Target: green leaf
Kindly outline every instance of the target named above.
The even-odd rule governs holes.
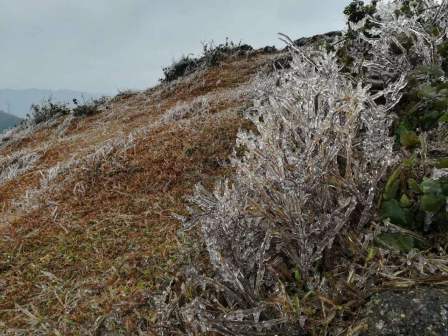
[[[436,195],[426,194],[422,197],[421,202],[421,209],[427,212],[436,213],[445,205],[446,201],[446,197],[441,195]]]
[[[444,168],[448,168],[448,158],[441,158],[443,159],[439,159],[436,164],[436,168],[442,169]]]
[[[415,179],[410,178],[409,180],[408,178],[408,186],[410,190],[416,193],[422,193],[422,191],[419,185]]]
[[[301,273],[299,269],[298,268],[294,268],[293,271],[293,275],[297,285],[298,285],[299,288],[300,286],[300,284],[302,280]]]
[[[368,254],[366,258],[366,262],[369,262],[374,259],[374,258],[377,254],[377,250],[373,247],[370,247],[368,251]]]
[[[421,188],[424,194],[440,195],[442,194],[442,190],[441,183],[438,181],[432,179],[426,178],[425,177],[423,181],[420,185]]]
[[[417,95],[421,98],[433,98],[437,96],[437,89],[430,84],[421,85]]]
[[[383,202],[381,211],[381,215],[383,219],[389,218],[392,223],[398,225],[408,228],[412,227],[413,221],[411,212],[407,209],[403,209],[398,201],[394,199]]]
[[[400,144],[405,147],[409,148],[413,148],[418,146],[419,144],[420,146],[420,140],[417,134],[413,131],[404,131],[400,133]]]
[[[393,233],[385,232],[378,235],[375,239],[375,243],[380,246],[384,248],[395,250],[403,253],[407,253],[413,249],[418,248],[420,244],[417,239],[412,236],[406,234],[398,233]]]
[[[417,157],[413,154],[410,158],[406,159],[403,160],[402,165],[404,168],[409,169],[413,169],[416,165],[418,162],[418,161]]]
[[[395,198],[397,194],[399,187],[400,183],[400,179],[399,179],[401,172],[401,167],[398,167],[392,174],[389,178],[386,184],[384,191],[383,196],[385,200],[389,200]]]
[[[448,177],[444,177],[439,180],[440,184],[441,184],[442,192],[443,195],[448,197]]]
[[[400,199],[400,203],[401,207],[407,208],[411,207],[412,203],[412,202],[409,197],[405,194],[403,194]]]
[[[294,295],[291,301],[292,301],[292,305],[294,312],[294,313],[299,314],[300,312],[300,300],[297,294],[295,295]]]
[[[448,112],[446,112],[439,118],[439,122],[444,123],[448,123]]]

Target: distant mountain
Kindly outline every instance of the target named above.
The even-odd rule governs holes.
[[[30,112],[30,106],[33,104],[39,103],[50,98],[56,102],[62,102],[71,103],[73,98],[75,98],[79,101],[87,100],[101,96],[101,94],[97,94],[77,91],[69,90],[53,90],[31,89],[22,90],[8,89],[0,89],[0,109],[16,116],[23,118]]]
[[[16,126],[22,119],[19,118],[13,115],[12,115],[0,110],[0,134],[3,130]]]

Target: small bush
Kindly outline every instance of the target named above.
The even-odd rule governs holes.
[[[237,55],[244,55],[253,50],[252,46],[245,44],[235,44],[234,42],[227,39],[225,43],[215,46],[213,42],[203,44],[203,57],[206,66],[215,66],[220,64],[227,56],[236,54]]]
[[[179,61],[175,62],[170,66],[163,69],[164,77],[165,75],[164,81],[169,82],[188,74],[198,68],[199,64],[199,60],[192,58],[189,56],[183,56]]]
[[[31,114],[27,114],[27,118],[30,123],[34,125],[40,124],[47,121],[52,120],[60,116],[67,115],[71,113],[76,117],[88,116],[93,115],[99,112],[99,107],[105,103],[106,103],[107,99],[106,97],[100,97],[102,98],[93,99],[80,105],[77,99],[73,99],[74,108],[70,108],[66,103],[55,103],[51,101],[51,99],[46,100],[43,104],[33,104],[31,107]]]
[[[383,194],[383,200],[381,208],[381,216],[389,219],[392,223],[410,230],[416,231],[422,233],[428,233],[436,231],[441,231],[448,232],[448,212],[446,206],[448,198],[448,176],[437,177],[431,176],[427,177],[418,176],[418,169],[419,162],[414,160],[406,160],[390,177]],[[435,162],[436,165],[444,164],[443,159]]]
[[[97,109],[107,101],[107,97],[100,97],[102,98],[94,99],[92,100],[81,105],[80,105],[76,99],[73,99],[73,104],[74,102],[75,107],[73,110],[73,115],[77,117],[88,116],[90,116],[98,113],[100,109]]]
[[[31,115],[28,114],[27,117],[33,124],[39,124],[50,120],[63,115],[68,115],[70,112],[70,108],[66,104],[62,103],[54,103],[49,99],[40,105],[38,104],[33,104],[31,107]]]
[[[390,120],[386,108],[375,104],[367,89],[340,72],[334,53],[328,54],[322,50],[304,49],[292,55],[291,68],[279,74],[279,87],[272,83],[266,91],[261,92],[252,109],[247,112],[247,118],[255,125],[257,133],[241,131],[238,136],[236,153],[232,159],[236,171],[235,178],[219,182],[211,193],[199,185],[193,198],[190,217],[184,223],[186,231],[196,225],[200,226],[209,257],[216,274],[213,283],[207,283],[202,276],[192,277],[191,285],[195,288],[207,288],[207,292],[180,309],[183,316],[200,316],[196,321],[190,320],[198,331],[226,329],[233,331],[229,335],[248,335],[255,330],[287,335],[298,328],[292,315],[286,324],[276,325],[285,307],[268,308],[267,302],[279,289],[280,281],[296,292],[312,288],[325,251],[330,249],[339,233],[349,228],[362,226],[370,218],[377,184],[388,165],[393,162],[392,139],[387,136]],[[233,325],[233,315],[241,313],[245,323]],[[208,310],[215,300],[225,309]],[[197,274],[193,266],[190,274]]]

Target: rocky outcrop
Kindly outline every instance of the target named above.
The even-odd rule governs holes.
[[[448,289],[442,289],[426,287],[403,291],[387,291],[374,295],[366,307],[368,330],[363,336],[448,336]]]

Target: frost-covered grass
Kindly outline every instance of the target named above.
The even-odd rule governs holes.
[[[216,93],[215,92],[199,96],[188,102],[183,101],[177,104],[164,113],[160,120],[161,123],[166,123],[177,122],[183,119],[189,118],[189,119],[197,117],[210,117],[220,106],[225,105],[227,106],[239,104],[242,99],[246,99],[254,93],[254,86],[258,83],[254,81],[247,85],[234,89],[226,90],[222,90]]]
[[[34,164],[38,161],[40,157],[40,153],[21,151],[4,157],[0,157],[0,184],[2,184],[21,175],[25,173],[34,167]]]
[[[234,113],[221,118],[217,116],[213,122],[203,119],[185,127],[162,126],[148,133],[109,142],[90,156],[89,160],[81,160],[70,167],[55,168],[45,174],[49,189],[41,189],[42,207],[35,207],[30,215],[17,220],[12,228],[1,232],[6,240],[1,242],[0,247],[6,258],[2,260],[2,267],[7,267],[0,284],[8,289],[0,299],[0,314],[11,334],[45,334],[51,329],[69,335],[73,329],[78,334],[148,331],[147,326],[155,314],[151,305],[144,303],[159,286],[175,273],[178,263],[176,231],[179,227],[169,211],[183,211],[183,197],[198,180],[204,181],[208,175],[221,174],[227,170],[213,164],[229,155],[232,142],[241,121]],[[22,250],[13,250],[18,237],[23,237]]]
[[[9,189],[0,189],[3,203],[0,224],[0,261],[0,334],[23,335],[59,334],[63,335],[150,334],[156,315],[150,299],[177,271],[182,258],[178,251],[179,243],[176,234],[180,224],[170,214],[184,211],[184,196],[191,192],[195,183],[201,181],[209,187],[215,176],[229,175],[232,168],[223,165],[231,151],[238,128],[243,125],[239,110],[250,103],[246,85],[258,68],[270,60],[261,58],[255,63],[239,62],[224,68],[195,74],[197,81],[178,81],[127,97],[119,97],[108,105],[104,112],[88,118],[57,118],[51,126],[26,130],[27,135],[6,143],[0,150],[9,153],[21,148],[26,150],[48,148],[38,163],[26,174],[34,180],[13,179]],[[209,111],[203,114],[193,109],[180,120],[165,120],[164,114],[178,103],[187,105],[199,97],[210,99]]]
[[[182,103],[178,104],[166,112],[163,117],[163,121],[168,122],[173,121],[177,121],[185,118],[192,114],[204,114],[208,112],[209,105],[209,101],[206,97],[200,96],[202,97],[195,98],[192,102],[188,103]]]

